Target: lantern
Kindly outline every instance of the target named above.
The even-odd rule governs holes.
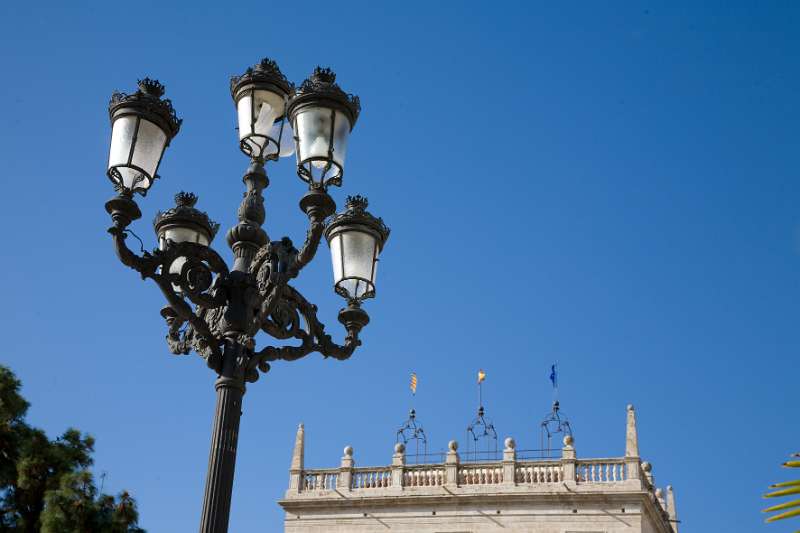
[[[294,86],[287,80],[274,61],[264,58],[260,63],[250,68],[243,75],[231,77],[231,93],[237,109],[240,146],[242,152],[254,159],[262,161],[278,159],[279,156],[287,156],[293,154],[293,143],[292,134],[284,119],[287,99]]]
[[[112,131],[107,174],[120,194],[130,197],[135,193],[145,195],[157,176],[157,171],[164,151],[179,130],[182,121],[177,118],[170,100],[161,98],[164,93],[164,86],[156,80],[146,79],[139,80],[137,93],[129,94],[114,92],[109,105],[109,113],[112,126]]]
[[[375,296],[375,288],[376,272],[379,255],[389,235],[390,231],[383,221],[367,212],[368,200],[360,196],[347,197],[346,211],[335,216],[328,224],[325,230],[325,236],[331,250],[335,288],[336,293],[351,302],[359,303]]]
[[[289,103],[288,114],[295,136],[298,170],[298,176],[314,188],[325,187],[329,185],[341,185],[344,167],[348,139],[360,112],[360,102],[358,97],[345,93],[335,82],[336,75],[329,69],[317,67],[309,78],[304,81]]]
[[[155,216],[154,227],[158,240],[159,250],[164,251],[173,243],[191,242],[208,247],[219,229],[219,224],[210,220],[208,215],[194,207],[197,201],[197,196],[192,193],[180,192],[175,197],[176,206],[164,212],[160,212]],[[186,262],[186,257],[178,257],[169,265],[169,274],[180,275]],[[173,283],[174,290],[180,291],[180,287]]]

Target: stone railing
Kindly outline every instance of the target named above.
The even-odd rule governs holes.
[[[486,485],[499,484],[503,482],[503,467],[502,463],[494,462],[496,463],[475,463],[459,465],[457,470],[458,474],[458,485]]]
[[[384,488],[388,487],[392,485],[392,472],[390,467],[366,468],[353,468],[352,473],[350,489],[361,489]]]
[[[404,466],[402,473],[402,486],[407,487],[434,486],[440,486],[445,484],[445,469],[443,464],[433,464],[431,465],[424,465]]]
[[[559,459],[517,460],[514,439],[506,439],[501,461],[460,462],[455,441],[451,441],[442,463],[406,465],[405,448],[401,443],[396,445],[391,465],[383,467],[355,467],[352,447],[347,447],[339,469],[295,470],[298,493],[317,493],[329,491],[378,491],[383,489],[398,490],[432,487],[448,487],[453,488],[479,486],[511,487],[516,486],[547,485],[556,490],[566,483],[576,486],[587,484],[607,484],[624,483],[634,479],[646,490],[653,491],[649,463],[642,464],[637,456],[599,459],[577,459],[572,439],[567,437]]]
[[[525,462],[517,463],[515,470],[515,481],[520,484],[558,483],[564,481],[563,467],[560,461],[539,461],[535,462]]]
[[[307,471],[303,473],[300,489],[301,492],[314,491],[321,491],[334,490],[337,486],[339,474],[339,469],[317,469],[315,470]]]
[[[592,459],[578,460],[576,463],[576,481],[580,482],[601,483],[606,483],[623,481],[627,478],[625,462],[623,458],[612,458],[608,459]]]

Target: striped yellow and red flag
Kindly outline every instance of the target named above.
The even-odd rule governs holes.
[[[411,375],[410,384],[410,388],[413,394],[417,393],[416,392],[417,386],[418,381],[416,373],[412,372]]]
[[[485,380],[486,374],[481,368],[478,373],[478,381],[479,385],[481,383]]]

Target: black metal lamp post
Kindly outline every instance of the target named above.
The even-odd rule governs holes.
[[[341,185],[347,140],[360,110],[359,100],[340,89],[331,70],[317,68],[296,92],[273,61],[265,59],[231,81],[231,92],[237,109],[240,149],[252,159],[243,179],[247,189],[238,210],[238,222],[226,235],[235,258],[231,269],[210,246],[219,226],[194,207],[198,199],[193,193],[178,193],[175,207],[157,214],[154,224],[159,248],[137,255],[126,246],[127,227],[142,215],[132,195],[145,195],[155,179],[164,150],[181,126],[160,82],[144,78],[135,94],[113,94],[109,109],[112,127],[108,174],[119,194],[105,204],[114,224],[110,229],[120,261],[158,284],[168,303],[160,312],[168,325],[167,342],[172,354],[198,353],[218,375],[216,382],[217,401],[200,529],[203,533],[227,532],[243,394],[247,383],[257,381],[260,372],[269,372],[271,361],[298,359],[314,352],[341,360],[348,359],[361,343],[357,335],[370,319],[361,306],[365,299],[374,297],[377,259],[390,233],[383,221],[366,212],[367,200],[359,196],[348,197],[347,210],[333,217],[336,206],[327,190],[330,185]],[[297,175],[310,186],[299,202],[310,222],[305,241],[298,251],[288,237],[272,242],[261,227],[265,219],[262,191],[270,184],[263,166],[297,150]],[[317,308],[289,284],[313,258],[324,232],[332,251],[335,290],[348,302],[338,317],[347,332],[343,345],[336,344],[316,317]],[[296,344],[255,348],[260,331],[279,341],[294,339]]]

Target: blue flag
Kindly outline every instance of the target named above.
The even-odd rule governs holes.
[[[550,379],[552,383],[554,388],[557,387],[557,377],[556,366],[554,363],[551,367],[551,373],[549,379]]]

